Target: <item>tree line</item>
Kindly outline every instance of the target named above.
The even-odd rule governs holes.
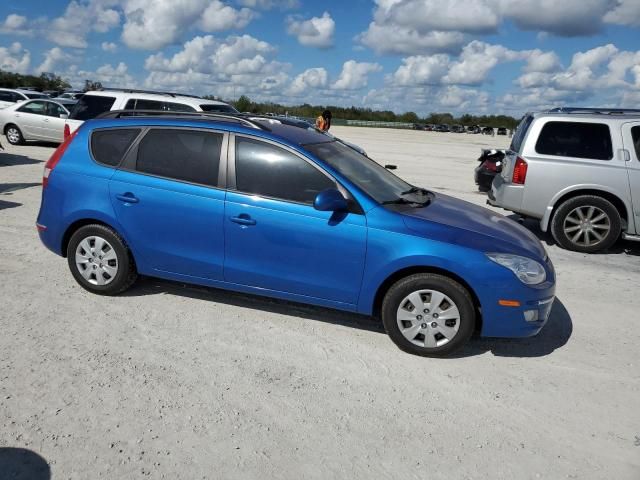
[[[295,106],[287,106],[270,102],[255,102],[243,95],[236,100],[227,102],[234,105],[239,111],[260,114],[272,113],[280,115],[286,114],[306,118],[315,118],[326,109],[331,111],[334,119],[388,122],[397,122],[431,124],[458,124],[466,126],[479,125],[493,127],[504,127],[514,129],[518,122],[516,118],[505,115],[474,115],[466,113],[457,117],[450,113],[431,113],[427,116],[421,117],[414,112],[408,112],[397,114],[389,110],[373,110],[369,108],[352,106],[348,107],[343,107],[331,105],[311,105],[307,103]]]

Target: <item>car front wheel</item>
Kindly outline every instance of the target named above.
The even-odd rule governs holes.
[[[556,242],[565,249],[586,253],[591,253],[607,249],[617,241],[621,232],[621,218],[619,212],[613,204],[603,197],[591,195],[582,195],[568,200],[561,204],[552,219],[551,231]]]
[[[6,128],[5,133],[6,137],[9,143],[13,145],[19,145],[24,143],[24,138],[20,130],[16,125],[10,125]]]
[[[476,314],[472,299],[467,289],[455,281],[445,276],[425,273],[412,275],[396,282],[388,291],[383,301],[382,310],[382,320],[387,333],[400,349],[416,355],[438,357],[446,356],[466,344],[474,331]]]
[[[137,274],[134,262],[130,252],[118,234],[111,229],[103,225],[96,224],[81,227],[72,235],[67,248],[67,256],[69,267],[76,281],[84,288],[93,293],[105,295],[115,295],[122,292],[131,286],[136,279]]]

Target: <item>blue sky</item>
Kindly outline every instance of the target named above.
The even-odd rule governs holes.
[[[365,106],[424,114],[435,111],[519,114],[526,110],[562,105],[580,105],[638,107],[640,96],[640,0],[326,0],[322,2],[301,0],[170,0],[27,0],[3,2],[0,6],[0,68],[24,73],[55,72],[79,87],[87,77],[109,86],[166,89],[234,98],[244,93],[253,99],[278,101],[285,104],[312,103]]]

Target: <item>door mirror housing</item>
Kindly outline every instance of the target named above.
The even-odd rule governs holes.
[[[67,114],[61,113],[59,116],[59,118],[64,119],[68,119],[69,115]]]
[[[316,197],[313,205],[316,210],[323,211],[331,211],[335,212],[342,211],[348,211],[348,202],[338,190],[334,188],[330,188],[320,192]]]
[[[385,168],[389,170],[396,170],[397,168],[397,166],[392,164],[388,164],[384,165]]]

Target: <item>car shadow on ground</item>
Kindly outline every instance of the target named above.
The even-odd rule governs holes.
[[[13,166],[28,165],[44,163],[44,160],[37,160],[27,156],[23,155],[17,155],[12,153],[8,153],[0,150],[0,167],[5,166]]]
[[[42,185],[41,181],[36,183],[14,183],[0,184],[0,194],[7,195],[11,195],[15,191],[20,190],[24,188],[28,188],[33,187],[40,186]]]
[[[544,243],[549,246],[557,245],[550,232],[543,232],[540,228],[539,221],[532,219],[525,219],[516,214],[511,214],[506,217],[519,223],[524,226],[533,233]],[[604,251],[590,254],[591,255],[624,254],[634,256],[640,256],[640,242],[636,242],[624,240],[621,239],[610,248]]]
[[[355,328],[377,333],[385,334],[384,328],[379,320],[363,315],[277,299],[169,281],[147,277],[141,277],[131,289],[120,295],[127,296],[142,296],[164,294],[174,295],[258,310]],[[523,339],[506,339],[473,337],[469,344],[450,358],[459,358],[480,355],[489,351],[497,356],[526,357],[538,357],[547,355],[566,344],[572,333],[573,328],[570,316],[561,301],[556,298],[548,322],[537,336]]]
[[[0,200],[0,210],[22,206],[22,204],[20,203],[4,201],[5,200]]]
[[[46,460],[36,453],[28,449],[18,448],[0,447],[0,478],[4,479],[23,480],[47,480],[51,479],[51,470]]]

